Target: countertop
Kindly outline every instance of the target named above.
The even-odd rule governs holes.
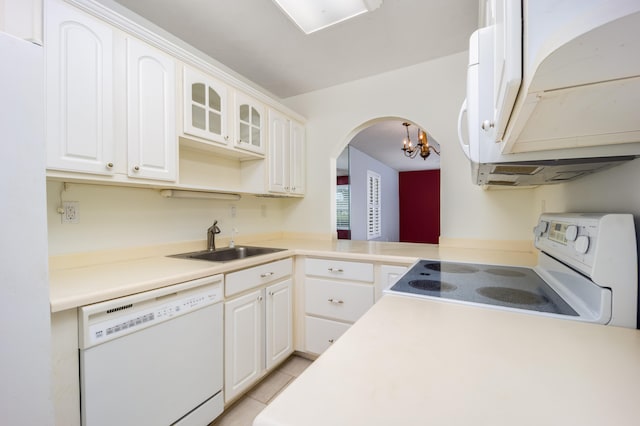
[[[393,264],[410,264],[419,258],[439,259],[528,266],[534,266],[537,258],[534,252],[520,251],[484,250],[457,248],[445,248],[428,244],[377,242],[336,240],[292,239],[274,239],[270,240],[248,241],[242,245],[249,245],[282,248],[286,251],[223,263],[165,257],[167,255],[204,249],[203,242],[184,243],[157,247],[61,256],[50,259],[49,279],[51,312],[57,312],[195,279],[240,269],[296,255],[334,257],[342,259],[381,262]]]
[[[385,295],[358,321],[255,419],[254,426],[455,425],[599,425],[637,425],[640,421],[640,331],[431,300]]]

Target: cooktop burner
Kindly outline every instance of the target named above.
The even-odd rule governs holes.
[[[502,302],[513,304],[528,305],[540,305],[549,303],[549,299],[544,296],[528,291],[511,288],[497,287],[481,287],[476,290],[476,292],[483,296]]]
[[[451,263],[432,262],[424,265],[424,267],[430,270],[439,272],[454,273],[475,273],[479,271],[479,269],[472,266],[463,264]]]
[[[422,280],[415,280],[409,281],[408,285],[416,289],[432,292],[451,291],[455,290],[457,287],[454,285],[445,282],[430,280]]]
[[[519,271],[505,268],[490,268],[485,270],[485,272],[490,274],[509,277],[523,277],[527,275]]]
[[[468,264],[427,260],[420,260],[389,289],[393,292],[407,293],[420,296],[461,301],[526,310],[574,316],[579,316],[551,287],[530,268],[509,267],[492,265]]]

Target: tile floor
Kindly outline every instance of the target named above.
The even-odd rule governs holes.
[[[208,426],[251,426],[253,420],[262,409],[277,395],[284,389],[310,365],[312,361],[297,355],[293,355],[288,359],[230,407],[228,407],[222,415]]]

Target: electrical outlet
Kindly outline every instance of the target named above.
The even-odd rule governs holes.
[[[262,205],[260,206],[261,210],[261,216],[264,218],[268,217],[267,216],[267,207],[266,205]]]
[[[64,201],[62,205],[63,212],[62,215],[62,223],[79,223],[79,202],[75,201]]]
[[[232,205],[230,209],[232,219],[233,218],[235,218],[237,214],[236,206],[234,205]]]

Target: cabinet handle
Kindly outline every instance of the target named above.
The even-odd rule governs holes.
[[[334,339],[330,339],[327,341],[331,344],[333,344],[335,340]]]
[[[108,169],[112,169],[114,166],[115,165],[111,162],[110,162],[106,164],[106,168]]]
[[[138,172],[140,169],[141,168],[137,165],[133,167],[133,170],[136,172]]]
[[[328,299],[328,302],[336,304],[343,304],[344,302],[343,300],[335,299],[332,298]]]
[[[343,273],[344,271],[343,269],[339,268],[328,268],[328,271],[334,273]]]
[[[260,275],[261,278],[266,278],[274,275],[274,272],[267,272]]]

